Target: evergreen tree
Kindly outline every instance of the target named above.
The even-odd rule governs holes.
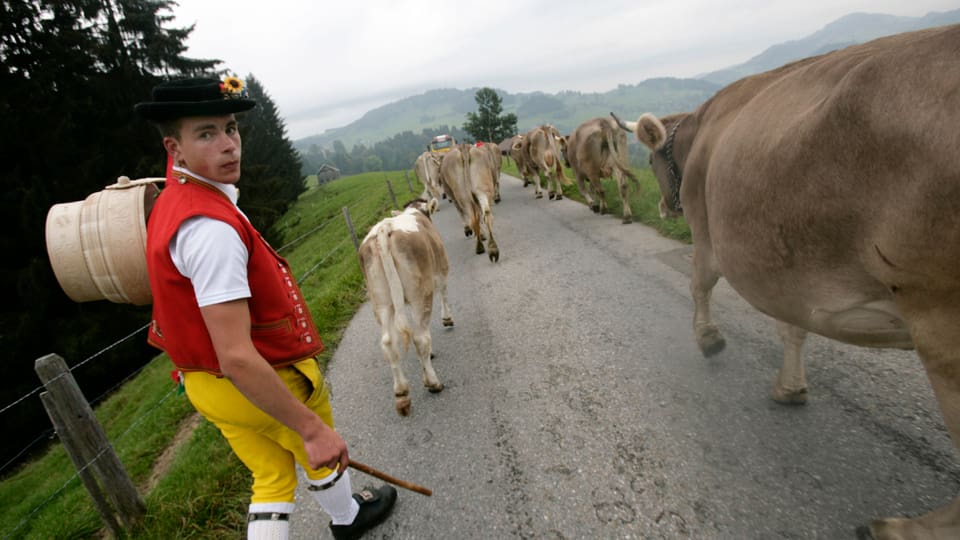
[[[0,148],[5,166],[0,172],[0,245],[7,255],[0,262],[0,329],[0,346],[9,360],[0,363],[0,407],[8,406],[39,384],[33,369],[35,358],[57,352],[72,366],[95,355],[149,320],[149,308],[114,304],[105,301],[77,304],[65,296],[54,276],[46,251],[45,232],[46,213],[54,204],[79,201],[115,182],[118,176],[161,176],[166,162],[155,129],[135,116],[133,105],[150,95],[150,89],[163,78],[212,71],[218,61],[184,59],[185,41],[192,28],[168,30],[173,0],[6,0],[0,4],[0,53],[5,69],[0,72],[0,113],[4,129],[0,131]],[[155,356],[142,334],[109,349],[73,373],[89,399],[94,399]],[[35,395],[0,414],[0,424],[9,441],[0,452],[0,463],[5,463],[49,423]]]
[[[511,113],[501,116],[502,110],[502,99],[494,90],[488,87],[484,87],[477,91],[475,98],[478,108],[478,112],[470,112],[466,113],[467,121],[463,126],[463,130],[470,134],[475,140],[498,143],[502,140],[517,133],[517,118],[515,114]]]
[[[305,189],[304,180],[301,171],[302,166],[300,158],[286,134],[286,129],[273,101],[253,75],[249,75],[246,81],[250,97],[258,102],[258,106],[246,113],[239,120],[243,147],[242,162],[241,196],[238,203],[254,225],[266,235],[270,241],[275,241],[269,234],[272,226]]]

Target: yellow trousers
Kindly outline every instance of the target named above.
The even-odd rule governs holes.
[[[253,481],[251,503],[293,502],[297,484],[296,463],[300,464],[311,480],[323,479],[333,473],[328,468],[310,469],[301,436],[255,406],[226,377],[219,377],[203,372],[188,372],[183,374],[186,393],[195,408],[205,417],[217,426],[237,456],[252,473]],[[333,428],[333,419],[328,390],[315,359],[310,358],[276,371],[295,397],[320,416],[325,423]]]

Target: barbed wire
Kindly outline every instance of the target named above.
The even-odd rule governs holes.
[[[81,474],[103,456],[103,454],[114,447],[110,444],[108,444],[92,458],[82,466],[53,493],[31,510],[17,525],[13,530],[3,536],[4,539],[10,538],[36,514],[63,492],[75,479],[79,478]],[[114,442],[122,439],[149,416],[156,412],[159,408],[170,396],[174,395],[177,389],[172,388],[149,410],[136,419],[128,428],[114,438]]]
[[[93,354],[92,356],[69,368],[68,372],[71,372],[120,344],[148,327],[150,323],[148,323],[133,332],[101,350]],[[44,389],[43,384],[34,389],[0,410],[0,415],[14,406],[40,391]],[[52,382],[65,375],[67,371],[50,380]]]
[[[12,531],[4,535],[3,539],[10,538],[18,531],[37,513],[61,494],[76,479],[112,446],[108,445],[88,462],[81,467],[54,492],[29,512]],[[150,326],[150,322],[90,356],[48,382],[52,382],[97,358]],[[115,437],[114,442],[123,438],[152,414],[177,391],[175,387],[169,391],[148,411],[139,417],[124,431]],[[347,235],[325,254],[323,258],[304,273],[298,281],[299,285],[341,248],[351,236]],[[0,468],[0,473],[36,444],[56,433],[56,429],[48,429],[13,458]],[[338,216],[332,216],[323,223],[289,242],[277,250],[278,252],[321,230],[331,223]],[[150,363],[148,362],[96,398],[91,405],[96,403],[138,374]],[[0,410],[1,414],[45,388],[42,384]],[[374,214],[355,220],[358,223],[363,223],[381,213],[375,210]],[[360,201],[350,203],[355,207]],[[348,213],[351,205],[347,205]]]

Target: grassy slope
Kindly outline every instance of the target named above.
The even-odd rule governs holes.
[[[413,174],[409,174],[414,191],[410,191],[402,171],[349,176],[316,188],[315,182],[278,224],[285,243],[275,247],[288,259],[328,348],[320,360],[325,368],[345,328],[365,298],[363,279],[341,209],[347,207],[359,239],[393,207],[385,179],[389,178],[400,205],[423,190]],[[249,495],[250,477],[213,426],[204,421],[175,453],[169,469],[144,497],[148,508],[144,522],[131,536],[146,539],[198,537],[220,539],[241,537],[245,531],[245,511]],[[5,538],[41,539],[56,538],[95,538],[101,533],[102,523],[62,446],[55,443],[47,454],[0,482],[0,526]],[[121,460],[142,493],[156,461],[193,410],[186,397],[177,393],[168,375],[172,366],[165,355],[159,355],[138,375],[100,405],[96,412]],[[657,215],[658,189],[649,170],[637,170],[642,190],[631,189],[630,203],[636,221],[648,223],[667,236],[689,242],[689,230],[681,220],[661,221]],[[615,215],[621,215],[621,206],[614,181],[605,181],[608,204]],[[568,198],[584,202],[574,185],[564,188]],[[505,163],[504,172],[517,175],[513,163]]]

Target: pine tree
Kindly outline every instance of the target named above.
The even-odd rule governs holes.
[[[117,176],[160,176],[166,163],[155,129],[135,116],[133,105],[149,97],[151,88],[163,78],[210,72],[219,61],[185,59],[185,39],[193,28],[168,29],[174,2],[166,0],[6,0],[0,4],[0,53],[5,69],[0,71],[0,112],[4,129],[0,131],[0,148],[5,166],[0,171],[0,246],[7,255],[0,262],[0,297],[5,298],[0,311],[0,345],[9,361],[0,363],[0,407],[8,405],[38,384],[33,368],[35,358],[57,352],[72,366],[95,354],[149,320],[149,308],[114,304],[104,301],[76,305],[62,292],[50,266],[45,243],[45,216],[53,204],[78,201],[116,181]],[[155,353],[141,336],[124,341],[74,373],[87,396],[96,397],[151,359]],[[0,419],[9,442],[0,453],[0,464],[24,447],[16,443],[34,439],[48,421],[37,399],[30,399],[5,412]]]
[[[494,90],[488,87],[484,87],[477,91],[475,98],[478,108],[478,112],[470,112],[466,114],[467,121],[463,126],[463,130],[470,134],[475,140],[497,143],[506,138],[516,134],[517,128],[517,118],[515,114],[511,113],[501,116],[502,110],[502,99]]]
[[[271,240],[270,230],[273,225],[305,189],[304,179],[301,173],[302,164],[299,155],[286,135],[286,129],[274,103],[261,84],[252,74],[246,80],[250,97],[258,102],[258,106],[246,113],[239,119],[242,141],[242,177],[240,186],[242,195],[238,202],[253,224]]]

